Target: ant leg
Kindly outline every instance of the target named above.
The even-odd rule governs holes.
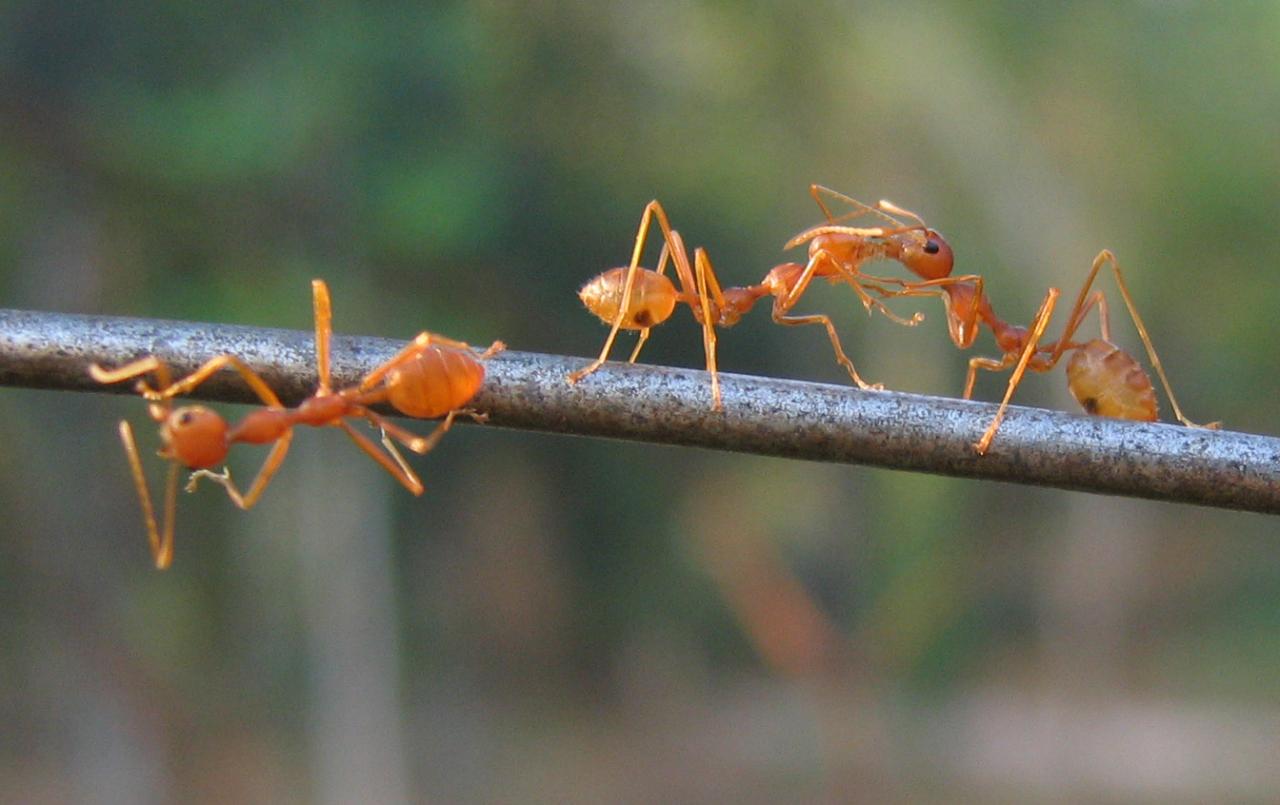
[[[629,357],[627,362],[633,364],[635,363],[645,343],[648,339],[652,328],[648,327],[640,329],[636,344],[632,352]]]
[[[906,287],[894,290],[882,286],[878,283],[882,278],[859,274],[863,287],[874,292],[884,299],[907,297],[930,298],[938,298],[942,300],[950,332],[956,332],[957,324],[961,320],[952,314],[950,297],[945,291],[934,289],[917,289]],[[917,310],[910,320],[902,320],[895,315],[882,311],[887,318],[905,326],[915,326],[925,319],[925,315]],[[960,336],[952,335],[953,340]],[[960,324],[961,332],[964,324]]]
[[[1108,258],[1114,261],[1114,257],[1110,251],[1104,249],[1095,258],[1068,317],[1060,343],[1065,343],[1072,336],[1095,301],[1100,300],[1103,296],[1101,292],[1095,292],[1091,297],[1089,292],[1101,267]],[[1105,312],[1105,301],[1101,310],[1103,339],[1109,341],[1109,324]]]
[[[977,371],[980,369],[994,372],[1003,371],[1015,362],[1015,357],[1013,353],[1008,353],[1000,360],[982,357],[977,357],[969,359],[969,366],[962,398],[967,400],[972,398],[972,394],[976,381]]]
[[[193,390],[223,368],[229,367],[236,371],[268,408],[280,408],[284,407],[275,393],[256,372],[236,356],[227,354],[212,358],[189,375],[158,390],[157,398],[165,400],[188,393]]]
[[[255,505],[282,464],[290,447],[293,431],[289,429],[277,439],[247,491],[242,494],[232,480],[229,469],[225,469],[220,473],[215,473],[209,470],[197,470],[192,472],[184,488],[187,493],[195,492],[199,479],[206,478],[222,486],[234,505],[245,511]]]
[[[1215,429],[1221,427],[1221,422],[1214,422],[1202,425],[1192,422],[1184,416],[1177,402],[1168,379],[1144,324],[1139,315],[1124,280],[1117,260],[1113,253],[1105,249],[1095,257],[1090,274],[1090,281],[1104,263],[1109,263],[1113,270],[1117,285],[1125,305],[1128,310],[1146,350],[1149,358],[1159,377],[1173,409],[1176,418],[1185,426]]]
[[[695,252],[696,276],[701,312],[706,367],[711,377],[712,399],[712,411],[723,411],[722,396],[719,381],[716,356],[716,336],[709,295],[708,281],[714,282],[714,271],[705,250],[698,248]],[[715,293],[720,297],[720,289],[716,282]]]
[[[867,383],[857,372],[852,362],[844,352],[833,324],[828,316],[821,314],[801,316],[788,316],[789,311],[807,288],[812,279],[818,260],[826,252],[820,252],[809,261],[800,277],[786,297],[775,298],[772,314],[773,321],[784,326],[795,326],[807,324],[822,324],[826,329],[838,362],[843,366],[857,385],[864,390],[883,390],[883,385]]]
[[[158,569],[164,569],[170,566],[172,560],[176,517],[177,491],[177,484],[180,468],[178,463],[170,461],[166,475],[164,500],[165,510],[161,539],[158,549],[153,551],[155,564]]]
[[[1099,321],[1102,340],[1110,342],[1109,314],[1105,296],[1102,291],[1094,291],[1077,311],[1073,311],[1061,335],[1057,341],[1044,346],[1042,351],[1046,351],[1050,354],[1047,360],[1050,368],[1056,365],[1066,352],[1082,345],[1072,340],[1090,310],[1097,306],[1099,313]]]
[[[380,450],[378,446],[343,419],[336,422],[358,446],[414,495],[422,495],[424,488],[418,476],[404,462],[402,457],[397,456],[399,463]]]
[[[89,366],[89,375],[99,383],[108,384],[120,382],[150,373],[154,373],[161,389],[167,388],[171,383],[171,375],[167,366],[153,355],[136,360],[114,370],[108,370],[96,363]],[[171,407],[158,390],[150,385],[144,380],[140,379],[134,389],[145,399],[149,401],[148,409],[150,417],[157,422],[163,422]]]
[[[982,357],[971,358],[962,399],[971,399],[978,369],[995,372],[1002,371],[1015,364],[1021,353],[1008,353],[1000,360]],[[1052,369],[1056,362],[1051,362],[1037,355],[1032,357],[1027,365],[1028,369],[1039,372],[1046,372]]]
[[[393,424],[389,420],[361,406],[355,410],[355,414],[361,416],[380,429],[382,445],[401,471],[395,475],[403,484],[406,477],[420,487],[421,483],[396,446],[393,439],[398,440],[407,447],[420,453],[424,453],[430,450],[438,439],[425,439],[412,432]],[[473,411],[459,412],[466,413],[482,422],[487,420],[487,415],[477,413]],[[413,486],[406,485],[412,492]]]
[[[596,371],[605,363],[616,339],[626,310],[625,305],[629,302],[637,271],[637,266],[631,266],[624,284],[623,302],[598,357],[586,366],[566,375],[566,382],[571,385],[575,384]],[[638,349],[632,354],[632,362],[639,355]]]
[[[382,445],[400,469],[402,474],[416,478],[416,475],[396,446],[395,443],[385,430],[382,430],[380,440]]]
[[[694,252],[694,269],[690,268],[687,250],[681,237],[677,231],[664,229],[670,254],[683,291],[681,298],[691,309],[702,326],[706,369],[711,376],[712,411],[723,411],[723,403],[717,366],[715,325],[726,308],[725,297],[706,250],[700,247]],[[659,272],[664,267],[660,263]]]
[[[456,409],[448,413],[426,437],[422,436],[395,425],[374,412],[364,409],[359,414],[381,429],[385,437],[389,436],[421,456],[433,450],[452,426],[454,419],[459,416],[468,416],[478,423],[488,422],[488,415],[469,409]]]
[[[909,320],[898,315],[880,300],[869,296],[866,292],[863,284],[850,280],[850,284],[854,287],[855,291],[860,297],[869,315],[873,306],[885,317],[896,324],[913,327],[924,321],[925,317],[923,313],[916,311]],[[898,292],[888,292],[884,294],[885,298],[904,296],[909,294]],[[842,271],[847,270],[842,267]]]
[[[491,345],[477,356],[477,360],[488,360],[506,349],[505,343],[499,340],[495,340]],[[474,349],[461,342],[457,342],[468,349]]]
[[[687,265],[687,256],[684,250],[683,242],[678,233],[673,230],[669,234],[669,239],[664,240],[656,272],[660,275],[664,273],[669,259],[676,267],[676,271],[682,284],[687,290],[691,281]],[[651,334],[652,327],[644,327],[639,330],[636,343],[627,361],[629,364],[634,364]],[[679,249],[679,253],[683,259],[683,263],[672,257],[673,244]],[[668,237],[665,228],[664,238]]]
[[[570,373],[566,377],[566,382],[572,385],[598,370],[605,362],[621,327],[622,322],[630,302],[645,243],[653,217],[657,216],[661,227],[665,233],[670,230],[665,211],[656,199],[647,204],[643,212],[634,245],[633,252],[617,313],[599,357],[585,367]]]
[[[978,442],[974,445],[979,455],[985,455],[1004,417],[1011,398],[1033,356],[1036,352],[1039,342],[1047,326],[1060,291],[1055,288],[1050,288],[1033,322],[1032,328],[1018,362],[1011,377],[1003,399],[990,425]]]
[[[883,384],[866,382],[857,372],[852,363],[843,350],[833,324],[828,316],[821,314],[817,314],[801,316],[786,316],[781,314],[775,305],[773,319],[776,323],[787,326],[795,326],[809,324],[820,324],[825,327],[838,361],[854,381],[861,389],[877,391],[884,389]]]
[[[120,382],[153,372],[157,374],[163,387],[169,385],[169,375],[166,365],[154,356],[147,356],[124,365],[115,369],[107,369],[96,363],[90,365],[88,369],[90,376],[97,382],[104,384],[112,384]]]
[[[880,301],[870,296],[860,281],[861,275],[847,267],[825,250],[818,250],[810,259],[800,277],[782,300],[783,312],[787,312],[799,301],[816,275],[816,268],[823,263],[833,266],[859,297],[866,311],[870,316],[873,307],[881,312],[885,317],[894,322],[906,326],[914,326],[925,318],[918,312],[909,320],[901,318]],[[881,289],[888,296],[905,295]]]
[[[820,251],[809,258],[800,276],[784,297],[775,297],[774,309],[776,314],[780,313],[784,314],[790,311],[806,291],[814,276],[818,265],[823,262],[839,262],[832,260],[830,254],[824,251]]]
[[[659,222],[663,232],[664,239],[656,271],[658,275],[663,275],[669,262],[673,265],[685,297],[684,301],[693,309],[691,299],[699,299],[703,296],[697,291],[692,271],[689,266],[687,252],[682,238],[678,232],[670,229],[664,219],[660,218]],[[628,359],[628,363],[634,364],[651,333],[652,327],[640,328],[636,344]]]
[[[839,271],[858,296],[868,315],[873,315],[873,308],[894,323],[905,326],[915,326],[924,320],[924,315],[918,311],[914,313],[911,319],[904,319],[895,313],[879,299],[870,296],[866,291],[866,287],[872,287],[883,298],[889,298],[910,295],[900,291],[890,291],[884,288],[877,287],[870,283],[858,282],[859,277],[841,264],[835,263]]]
[[[944,287],[968,283],[973,285],[973,300],[984,300],[984,278],[980,275],[964,275],[919,282],[904,281],[896,278],[890,278],[861,274],[862,278],[901,286],[901,291],[890,291],[870,285],[873,289],[887,297],[941,296],[948,325],[949,336],[957,348],[966,349],[973,345],[979,332],[980,304],[971,304],[962,316],[953,309],[951,296]]]
[[[421,335],[429,335],[431,345],[444,347],[460,351],[475,353],[477,348],[466,342],[454,339],[433,332],[425,331]],[[505,343],[496,339],[484,352],[476,356],[479,359],[487,359],[506,349]]]
[[[321,279],[312,280],[316,355],[318,379],[317,396],[328,394],[331,390],[330,345],[332,330],[331,323],[332,319],[331,300],[327,283]]]
[[[361,391],[366,391],[377,385],[388,373],[404,364],[417,358],[427,349],[433,347],[443,347],[473,353],[476,349],[464,342],[448,338],[429,331],[423,331],[392,357],[369,372],[361,381],[357,388]],[[505,342],[495,340],[485,351],[476,356],[478,360],[486,360],[506,349]]]
[[[401,469],[404,473],[412,473],[412,470],[396,446],[395,443],[386,431],[382,431],[380,440],[383,446]]]
[[[853,270],[840,261],[833,259],[826,251],[820,251],[815,257],[820,256],[830,264],[834,266],[840,275],[855,291],[868,314],[872,314],[873,307],[892,322],[905,326],[916,326],[925,319],[924,315],[917,310],[910,319],[905,319],[897,315],[880,300],[870,296],[865,288],[870,287],[882,297],[887,298],[913,295],[904,290],[892,291],[886,288],[878,287],[875,283],[883,278],[869,276]],[[864,284],[867,279],[872,281]]]
[[[127,421],[121,421],[118,429],[141,505],[147,530],[150,549],[156,569],[167,569],[172,560],[176,502],[176,485],[179,468],[177,462],[171,462],[167,473],[164,502],[165,506],[163,528],[158,526],[154,508],[147,484],[141,460],[131,427]]]
[[[392,357],[372,370],[361,381],[357,389],[364,391],[373,387],[378,383],[391,371],[417,358],[427,349],[433,347],[445,347],[470,352],[474,351],[472,347],[464,342],[452,339],[424,330]],[[505,349],[505,343],[496,340],[485,352],[480,355],[481,359],[487,358]]]
[[[418,357],[437,340],[438,336],[428,331],[423,331],[392,357],[366,374],[357,387],[362,391],[372,388],[379,382],[392,370]]]
[[[956,278],[956,283],[944,283],[940,281],[933,281],[938,287],[966,282],[973,283],[973,302],[964,313],[957,313],[953,307],[951,294],[943,290],[944,311],[947,318],[949,336],[957,348],[966,349],[974,344],[980,331],[980,322],[985,298],[983,277],[979,275],[966,275]],[[989,304],[986,309],[990,311]],[[988,319],[989,328],[991,323]]]
[[[292,428],[284,432],[276,441],[251,485],[241,500],[232,497],[233,502],[241,509],[247,509],[253,506],[261,496],[269,483],[282,464],[288,452],[293,434]]]

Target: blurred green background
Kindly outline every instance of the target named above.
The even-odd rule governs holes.
[[[4,390],[0,479],[0,800],[168,802],[899,800],[1268,800],[1279,791],[1280,566],[1274,520],[1262,516],[848,467],[462,426],[418,466],[429,489],[415,500],[333,431],[302,433],[276,484],[253,512],[238,512],[211,487],[181,499],[174,570],[155,573],[113,425],[124,416],[151,432],[136,398]],[[0,304],[11,307],[310,328],[309,278],[331,283],[338,332],[408,338],[424,327],[482,345],[497,337],[519,350],[594,356],[606,332],[575,300],[579,284],[627,258],[642,205],[657,196],[691,245],[707,245],[725,284],[748,284],[785,259],[779,245],[820,218],[805,189],[813,182],[916,209],[950,238],[961,272],[982,272],[999,313],[1026,322],[1050,284],[1072,296],[1100,247],[1115,250],[1189,417],[1275,433],[1280,181],[1280,7],[1273,3],[997,3],[361,4],[340,0],[316,4],[17,3],[0,8]],[[862,374],[896,389],[957,395],[968,356],[951,347],[938,306],[915,331],[866,317],[845,288],[821,288],[801,308],[831,312]],[[762,309],[720,338],[723,370],[846,383],[820,330],[776,328]],[[647,362],[701,367],[700,333],[680,310],[646,347]],[[1026,381],[1018,401],[1074,411],[1061,371]],[[1117,314],[1117,339],[1139,354],[1133,330]],[[986,377],[977,396],[997,399],[1003,380]]]

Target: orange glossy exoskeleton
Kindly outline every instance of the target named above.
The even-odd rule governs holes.
[[[464,407],[481,388],[484,377],[483,361],[505,348],[499,341],[480,354],[467,344],[424,331],[392,358],[369,372],[356,386],[332,390],[330,370],[331,306],[327,285],[320,279],[313,281],[318,388],[295,408],[286,408],[265,381],[239,358],[228,354],[212,358],[186,377],[174,382],[166,365],[155,357],[146,357],[113,370],[92,365],[88,371],[99,383],[115,383],[138,378],[137,389],[148,401],[151,418],[159,424],[162,447],[158,455],[171,462],[165,485],[163,522],[158,524],[130,424],[123,420],[118,427],[144,513],[153,558],[158,568],[168,567],[172,558],[177,478],[181,467],[193,470],[188,491],[203,477],[220,484],[235,504],[244,510],[254,505],[286,458],[294,425],[339,427],[366,453],[415,495],[423,492],[422,482],[399,453],[392,439],[420,455],[429,452],[450,428],[456,416],[465,415],[484,422],[485,416]],[[264,404],[233,425],[205,406],[173,407],[173,398],[188,393],[226,367],[237,372]],[[272,448],[247,491],[242,493],[233,482],[228,471],[211,471],[224,462],[232,444],[272,444]],[[400,427],[369,408],[384,401],[406,416],[444,419],[429,435],[420,436]],[[381,430],[383,449],[349,423],[348,418],[364,419]]]
[[[578,293],[585,306],[612,328],[597,360],[567,376],[573,384],[595,371],[605,362],[620,329],[639,331],[639,338],[629,360],[634,363],[652,328],[668,319],[679,304],[687,304],[702,327],[707,368],[711,376],[713,410],[721,410],[722,402],[717,369],[715,327],[731,327],[762,298],[773,296],[772,318],[776,323],[790,326],[816,324],[825,328],[837,359],[858,386],[865,389],[883,388],[863,380],[845,353],[830,318],[822,314],[796,315],[790,313],[816,277],[853,286],[868,311],[877,310],[897,324],[913,325],[924,319],[920,313],[904,320],[864,289],[867,284],[875,287],[875,278],[859,273],[862,262],[889,257],[897,248],[891,243],[901,232],[878,227],[862,228],[839,226],[828,231],[808,230],[787,243],[788,248],[808,242],[810,254],[807,263],[785,263],[772,268],[759,284],[722,288],[706,251],[698,247],[691,262],[680,233],[671,228],[663,206],[656,200],[649,203],[643,213],[630,265],[605,271],[588,282]],[[656,270],[639,265],[651,222],[657,220],[664,242]],[[664,274],[668,261],[674,265],[679,287]],[[878,295],[894,295],[884,288],[876,287]]]
[[[940,296],[944,303],[950,337],[959,349],[970,348],[984,325],[990,330],[1003,357],[997,359],[981,357],[970,358],[963,397],[971,398],[978,370],[995,371],[1015,367],[995,417],[975,446],[979,453],[985,453],[995,436],[1013,394],[1026,371],[1050,372],[1067,352],[1073,353],[1068,365],[1068,388],[1088,413],[1148,421],[1157,419],[1155,390],[1146,372],[1128,353],[1111,343],[1107,303],[1103,291],[1090,291],[1102,266],[1111,266],[1118,289],[1179,422],[1187,426],[1202,427],[1184,417],[1149,336],[1130,295],[1116,258],[1109,250],[1102,250],[1095,258],[1058,340],[1047,344],[1040,343],[1061,291],[1050,287],[1030,327],[1011,324],[998,317],[984,291],[984,281],[980,275],[953,276],[953,251],[943,236],[913,213],[882,199],[874,208],[830,190],[816,186],[811,190],[829,219],[835,220],[821,198],[824,194],[850,204],[858,215],[871,208],[900,228],[895,237],[885,238],[886,256],[905,265],[920,281],[908,281],[876,276],[871,288],[888,296]],[[1072,340],[1088,312],[1098,307],[1102,338],[1082,343]],[[809,231],[836,235],[844,228],[830,223]],[[910,226],[894,216],[901,216],[915,222]],[[884,285],[898,286],[884,293]]]

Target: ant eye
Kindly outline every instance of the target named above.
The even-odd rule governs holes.
[[[182,411],[178,417],[177,423],[181,426],[185,426],[190,425],[194,417],[193,413],[190,411]]]
[[[924,252],[931,255],[940,252],[940,245],[934,239],[929,239],[923,248]]]

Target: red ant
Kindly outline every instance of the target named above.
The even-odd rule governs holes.
[[[1004,403],[988,433],[976,446],[983,453],[993,437],[1009,398],[1027,368],[1041,372],[1051,371],[1066,352],[1073,352],[1066,368],[1069,391],[1087,413],[1143,421],[1157,421],[1158,407],[1154,385],[1146,372],[1131,355],[1111,342],[1108,305],[1103,290],[1090,290],[1103,265],[1111,267],[1120,294],[1178,421],[1188,427],[1217,429],[1222,424],[1217,422],[1201,425],[1191,421],[1183,414],[1146,328],[1131,297],[1116,257],[1110,250],[1104,249],[1095,257],[1058,340],[1047,345],[1037,345],[1044,325],[1034,327],[1010,380]],[[972,392],[978,368],[998,372],[1015,362],[1008,350],[1001,360],[972,358],[966,384],[966,399]],[[1072,340],[1088,312],[1097,306],[1101,338],[1079,343]],[[1051,289],[1037,318],[1049,319],[1057,295],[1057,289]]]
[[[843,233],[821,198],[822,193],[851,205],[857,214],[872,211],[902,228],[900,237],[887,239],[888,254],[922,279],[920,283],[876,276],[876,282],[900,286],[896,291],[873,287],[886,296],[940,296],[943,300],[951,339],[961,350],[971,347],[984,323],[991,331],[1003,356],[999,359],[977,357],[970,359],[963,398],[971,398],[978,370],[1000,371],[1015,366],[1005,393],[994,419],[975,447],[980,454],[985,453],[999,428],[1012,396],[1027,369],[1040,372],[1051,371],[1067,351],[1074,352],[1067,368],[1069,390],[1088,413],[1147,421],[1157,419],[1155,392],[1149,376],[1128,353],[1111,343],[1108,310],[1103,291],[1089,292],[1102,265],[1111,265],[1119,291],[1172,406],[1176,419],[1186,426],[1217,428],[1220,423],[1198,426],[1183,415],[1150,338],[1132,300],[1114,254],[1105,249],[1096,256],[1059,339],[1049,345],[1040,344],[1060,292],[1050,287],[1029,329],[1002,321],[995,313],[984,291],[981,275],[951,276],[954,254],[944,238],[913,213],[882,199],[874,208],[816,184],[810,190],[831,223],[812,229],[798,237]],[[1097,305],[1103,338],[1080,343],[1071,340],[1087,313]],[[916,224],[904,227],[894,214],[915,220]]]
[[[173,383],[168,367],[153,355],[112,370],[91,364],[88,372],[100,383],[115,383],[154,374],[158,387],[139,379],[137,389],[149,402],[150,417],[160,425],[161,457],[171,462],[165,485],[163,527],[159,527],[130,424],[121,420],[119,431],[144,513],[152,555],[157,568],[166,569],[172,560],[177,480],[180,465],[194,471],[186,487],[191,492],[201,476],[221,484],[236,506],[246,510],[255,504],[286,457],[294,425],[339,426],[365,452],[413,494],[422,494],[423,484],[396,449],[392,438],[419,455],[429,452],[449,429],[457,415],[463,414],[483,423],[485,415],[461,408],[475,396],[484,381],[484,360],[506,348],[498,340],[477,356],[469,345],[424,331],[392,358],[370,371],[357,385],[333,391],[330,372],[331,304],[327,285],[321,280],[312,281],[318,382],[317,391],[294,408],[285,408],[265,380],[233,354],[213,357],[188,376]],[[188,393],[227,366],[238,372],[265,405],[231,426],[215,411],[202,406],[173,407],[173,397]],[[274,444],[246,493],[240,493],[227,470],[216,474],[209,469],[224,462],[233,443]],[[368,408],[385,401],[404,415],[421,418],[445,417],[428,436],[420,436],[398,426]],[[384,451],[345,420],[360,417],[381,429]]]
[[[910,226],[895,229],[839,227],[839,232],[815,233],[793,240],[787,247],[809,240],[810,254],[807,264],[785,263],[772,268],[758,285],[721,288],[705,249],[696,248],[692,268],[680,233],[672,229],[662,205],[655,200],[644,207],[630,266],[610,269],[593,278],[578,293],[586,307],[612,327],[598,358],[589,365],[566,376],[571,385],[594,372],[605,362],[620,329],[640,330],[638,340],[628,362],[635,361],[652,328],[669,318],[678,303],[687,304],[702,327],[707,365],[711,378],[713,411],[723,409],[717,369],[715,326],[732,327],[760,299],[773,295],[772,320],[781,325],[821,324],[826,330],[837,360],[860,388],[880,390],[883,386],[865,382],[844,352],[831,319],[823,314],[789,315],[815,277],[852,285],[869,314],[873,308],[900,325],[913,326],[924,319],[921,313],[904,320],[863,289],[864,281],[872,285],[881,296],[898,295],[873,285],[879,279],[859,272],[860,263],[903,251],[890,243]],[[639,266],[652,219],[657,218],[664,240],[656,271]],[[674,264],[680,290],[664,274],[668,260]]]

